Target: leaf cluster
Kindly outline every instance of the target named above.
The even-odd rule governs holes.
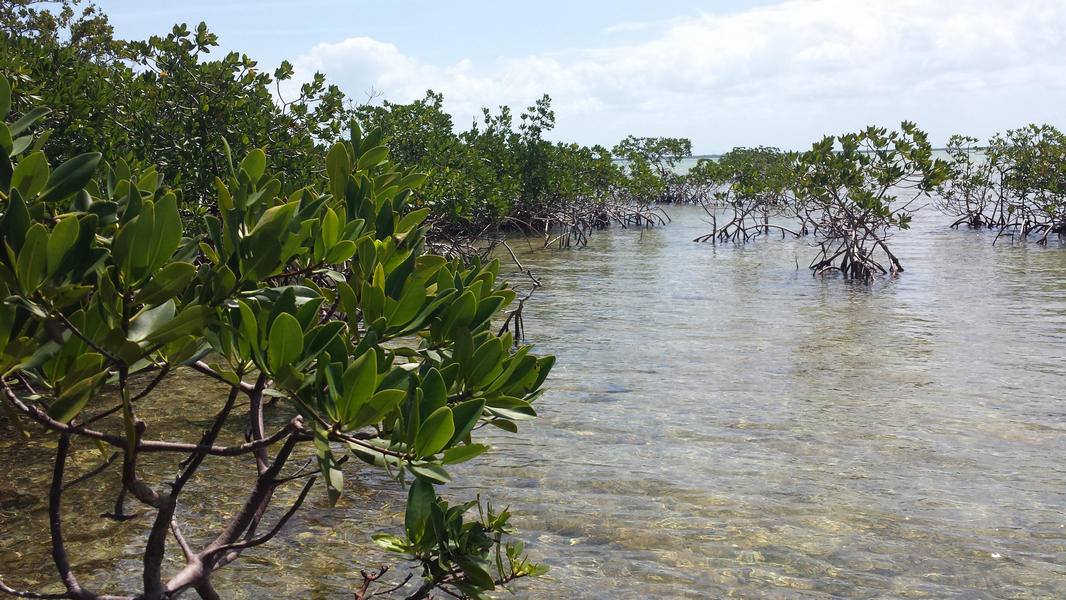
[[[324,184],[293,189],[269,168],[268,151],[254,148],[237,163],[225,141],[222,174],[214,179],[213,213],[204,215],[203,236],[189,236],[180,211],[181,190],[172,189],[158,169],[121,160],[108,165],[99,153],[80,154],[54,167],[29,130],[48,113],[31,110],[17,120],[0,123],[0,243],[0,369],[7,422],[22,429],[31,422],[62,437],[113,445],[122,452],[122,490],[158,513],[145,549],[145,597],[173,596],[190,587],[209,586],[210,573],[230,560],[218,548],[241,547],[240,536],[251,536],[276,487],[307,475],[280,476],[293,447],[311,445],[331,504],[342,498],[345,454],[414,482],[407,513],[424,514],[423,494],[450,480],[448,469],[488,450],[472,438],[475,428],[489,424],[515,433],[516,422],[536,417],[533,404],[554,361],[491,331],[493,319],[516,295],[498,276],[498,262],[465,264],[423,252],[429,211],[411,204],[426,175],[401,171],[391,160],[379,129],[365,133],[353,123],[349,137],[332,145],[323,158]],[[211,449],[238,396],[248,398],[251,443],[217,450],[222,457],[255,451],[259,478],[247,504],[215,542],[196,554],[186,549],[187,568],[166,582],[157,570],[166,548],[157,541],[179,526],[172,518],[182,488]],[[215,425],[198,444],[144,439],[148,416],[137,403],[173,374],[191,368],[216,379],[230,390],[229,403],[218,408]],[[508,529],[497,515],[479,529],[460,526],[455,535],[419,536],[418,554],[433,553],[463,567],[471,587],[456,578],[455,570],[425,572],[428,585],[453,585],[462,592],[496,587],[474,568]],[[166,492],[156,492],[138,476],[137,460],[147,450],[189,453]],[[266,395],[282,400],[294,419],[272,436],[262,430],[262,403]],[[71,597],[81,597],[66,562],[56,562]],[[11,86],[0,77],[0,121],[11,105]],[[112,431],[100,419],[116,412],[123,417]],[[149,387],[137,390],[136,373],[155,377]],[[458,515],[442,508],[447,532]],[[274,460],[264,453],[270,446],[281,446]],[[62,541],[53,530],[53,543],[61,554]],[[513,565],[526,564],[520,554],[509,558]],[[508,572],[533,573],[529,565]]]

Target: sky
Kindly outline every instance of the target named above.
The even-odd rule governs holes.
[[[938,147],[956,132],[982,138],[1033,122],[1066,129],[1066,5],[1064,0],[712,0],[487,2],[483,1],[357,0],[146,2],[142,0],[96,0],[123,39],[139,39],[168,32],[173,24],[206,22],[224,50],[242,51],[271,72],[285,58],[293,63],[298,81],[321,71],[357,103],[372,97],[402,104],[423,97],[428,88],[441,93],[458,129],[467,129],[484,107],[509,106],[518,113],[546,93],[551,96],[557,124],[548,139],[609,147],[628,135],[689,137],[695,154],[716,154],[738,146],[770,146],[799,151],[826,135],[856,131],[868,125],[896,127],[901,120],[916,121]],[[281,90],[292,94],[298,82]]]

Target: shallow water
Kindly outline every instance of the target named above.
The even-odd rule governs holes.
[[[548,576],[516,586],[517,598],[1045,598],[1066,596],[1066,315],[1066,247],[992,245],[989,233],[945,230],[945,218],[926,210],[894,242],[906,273],[868,286],[812,277],[806,267],[812,252],[803,240],[761,239],[743,247],[691,243],[709,229],[699,208],[671,207],[672,224],[643,232],[617,229],[595,233],[588,248],[529,252],[518,242],[520,258],[545,284],[526,305],[527,340],[560,359],[537,406],[542,418],[522,425],[520,435],[486,432],[494,451],[460,469],[449,493],[466,500],[478,485],[496,505],[510,505],[532,555],[553,567]],[[225,597],[349,598],[359,569],[374,566],[382,556],[363,545],[371,534],[397,524],[404,497],[380,474],[367,469],[351,475],[351,496],[342,510],[323,509],[320,496],[285,535],[217,575]],[[28,496],[33,472],[5,470],[0,481],[0,572],[15,572],[11,581],[50,576],[47,547],[25,543],[44,522],[43,507]],[[140,547],[135,521],[101,541],[91,533],[81,542],[94,559],[78,568],[92,581],[115,581],[107,556],[119,550],[132,567]],[[226,489],[240,490],[240,481],[222,471],[218,482],[200,485],[193,517],[222,515],[240,500],[226,500]],[[195,404],[206,392],[196,380],[178,386],[169,402]],[[67,502],[84,502],[87,516],[107,509],[107,502],[75,488]],[[6,433],[4,457],[20,455]],[[204,425],[194,416],[175,416],[198,429]],[[369,532],[359,526],[368,517],[379,524]]]
[[[526,326],[540,350],[560,358],[530,436],[497,442],[497,459],[507,468],[476,473],[523,516],[518,524],[552,568],[551,579],[528,588],[523,597],[976,598],[1066,596],[1066,383],[1066,248],[991,246],[990,234],[944,230],[943,216],[924,210],[911,230],[894,239],[906,273],[870,287],[814,278],[806,268],[813,253],[803,240],[762,239],[743,247],[693,244],[690,240],[709,230],[697,208],[676,207],[669,226],[643,232],[615,230],[593,237],[589,248],[522,255],[521,261],[547,282],[529,303]]]

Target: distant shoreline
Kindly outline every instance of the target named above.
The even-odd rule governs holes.
[[[718,159],[725,154],[720,153],[718,154],[708,154],[694,155],[681,158],[680,160],[690,160],[711,159]],[[934,152],[946,152],[950,149],[947,147],[935,147],[931,149]],[[986,150],[988,147],[974,147],[973,150],[982,151]]]

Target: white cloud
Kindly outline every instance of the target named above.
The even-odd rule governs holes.
[[[708,151],[761,143],[797,148],[823,135],[874,122],[890,124],[906,117],[931,130],[936,140],[958,130],[985,135],[1004,128],[1057,117],[1066,95],[1066,4],[1060,0],[939,0],[795,0],[731,15],[706,14],[672,22],[659,38],[645,43],[552,54],[552,47],[537,56],[472,59],[449,65],[434,64],[431,56],[407,56],[395,45],[360,37],[316,46],[294,63],[304,77],[319,69],[358,100],[366,89],[381,90],[391,101],[406,102],[422,96],[427,87],[444,93],[446,105],[461,127],[483,106],[510,105],[519,111],[544,93],[551,94],[558,119],[557,138],[609,145],[627,134],[691,136],[697,149]],[[611,28],[612,39],[622,37],[635,23]]]

